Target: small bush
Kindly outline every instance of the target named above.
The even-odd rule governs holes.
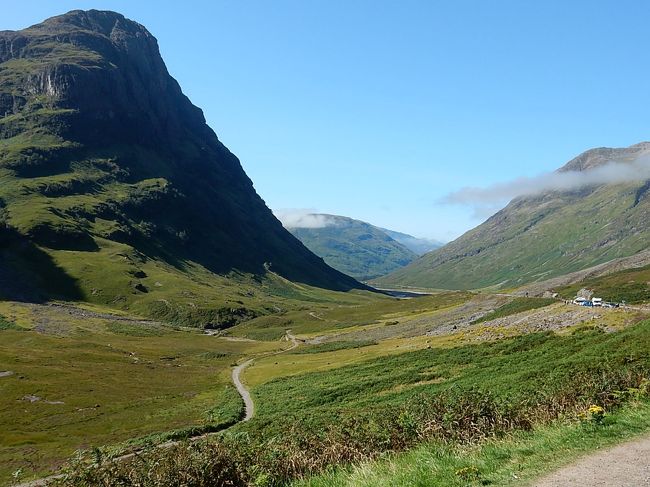
[[[224,352],[208,351],[209,352],[204,352],[199,355],[200,358],[207,359],[220,359],[228,357],[232,355],[232,354],[228,352]]]
[[[13,322],[9,321],[4,317],[0,314],[0,331],[7,330],[14,330],[21,329],[20,327]]]
[[[63,479],[55,481],[54,485],[63,485],[71,487],[104,486],[119,486],[158,487],[181,486],[242,487],[249,485],[244,480],[241,467],[235,462],[226,447],[218,443],[200,444],[189,444],[185,443],[163,450],[151,451],[142,455],[138,455],[128,462],[110,461],[96,464],[96,456],[91,454],[80,455],[71,466],[72,475],[66,475]]]
[[[605,416],[605,410],[601,406],[595,405],[591,405],[587,410],[588,419],[593,422],[597,424],[602,424],[603,420]]]
[[[474,466],[470,466],[459,469],[454,473],[464,481],[472,482],[480,481],[480,472],[478,468]]]

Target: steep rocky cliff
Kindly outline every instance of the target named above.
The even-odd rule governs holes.
[[[169,74],[160,55],[156,40],[144,27],[112,11],[73,11],[20,31],[0,31],[0,225],[5,241],[2,254],[6,262],[12,259],[10,248],[77,252],[75,259],[89,258],[114,244],[126,245],[143,258],[155,258],[180,270],[195,264],[220,275],[243,273],[262,276],[270,270],[290,280],[340,291],[360,286],[357,282],[326,265],[283,228],[257,194],[237,159],[221,142],[206,123],[201,110],[192,104]],[[0,265],[0,284],[10,285],[7,268]],[[65,260],[70,254],[59,253],[58,271],[65,274]],[[85,288],[99,287],[99,283],[87,282]]]

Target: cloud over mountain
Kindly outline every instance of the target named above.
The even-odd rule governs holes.
[[[576,190],[586,187],[607,184],[615,184],[639,181],[650,179],[650,155],[645,154],[631,161],[622,161],[612,160],[599,166],[581,171],[571,170],[545,173],[532,177],[522,177],[484,187],[466,187],[449,194],[442,199],[440,203],[474,206],[477,216],[483,216],[487,211],[492,212],[510,200],[519,196],[534,195],[549,191],[569,191]]]
[[[275,216],[280,220],[284,227],[288,229],[297,228],[308,228],[310,229],[323,228],[336,224],[335,220],[328,215],[320,214],[314,209],[281,209],[279,210],[274,210]]]

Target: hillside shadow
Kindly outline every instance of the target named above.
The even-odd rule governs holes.
[[[347,292],[353,290],[377,291],[371,286],[358,282],[353,278],[328,266],[323,259],[314,255],[299,241],[289,234],[283,240],[262,243],[242,237],[240,245],[227,245],[211,239],[211,235],[201,234],[181,244],[163,233],[146,238],[136,235],[116,240],[131,246],[146,256],[165,262],[181,272],[188,272],[188,262],[193,262],[218,275],[227,276],[233,274],[247,274],[257,279],[261,283],[270,271],[280,275],[291,282],[334,291]],[[269,252],[264,250],[267,245],[274,249],[277,258],[271,262]],[[187,221],[193,220],[192,214],[188,212]],[[194,228],[203,227],[197,223]]]
[[[6,227],[0,227],[0,299],[34,303],[41,303],[52,299],[73,300],[79,300],[83,298],[83,293],[76,280],[57,265],[49,255],[13,229]]]

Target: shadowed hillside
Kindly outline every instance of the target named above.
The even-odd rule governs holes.
[[[71,12],[20,31],[0,31],[0,201],[0,222],[22,245],[56,255],[61,283],[75,281],[64,274],[84,260],[95,266],[112,266],[105,249],[117,246],[131,257],[159,262],[172,272],[184,273],[196,265],[212,274],[265,276],[269,270],[292,281],[335,290],[348,290],[361,285],[327,266],[281,226],[256,192],[236,157],[222,144],[206,123],[201,110],[191,103],[167,71],[154,37],[142,26],[116,13],[92,10]],[[105,286],[82,271],[76,274],[86,295]],[[47,266],[33,265],[33,287],[51,275]],[[2,274],[7,275],[6,263],[17,256],[11,247],[3,249]],[[112,290],[113,298],[133,289]],[[37,296],[43,289],[29,291]],[[83,294],[75,290],[70,296]]]

